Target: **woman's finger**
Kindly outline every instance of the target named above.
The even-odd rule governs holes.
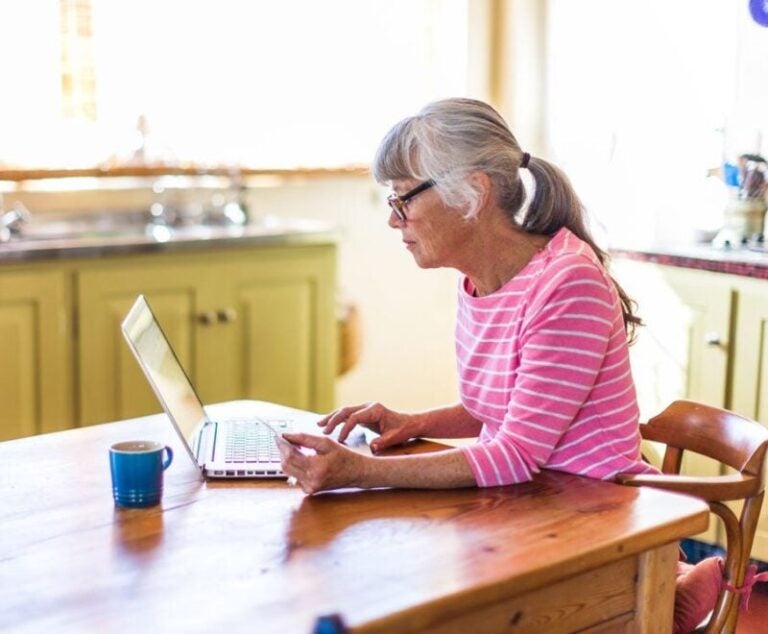
[[[320,436],[312,434],[296,432],[292,433],[286,432],[282,434],[283,438],[293,445],[297,453],[304,458],[308,458],[296,446],[310,449],[319,454],[325,454],[332,450],[333,446],[336,444],[335,441],[324,436]]]
[[[324,427],[337,417],[338,414],[348,407],[346,406],[344,407],[335,409],[317,421],[317,426]]]
[[[284,470],[297,478],[297,483],[305,493],[312,494],[317,492],[351,485],[359,481],[363,456],[324,436],[301,433],[286,433],[282,436],[288,441],[301,448],[284,461]]]
[[[353,414],[360,409],[366,407],[366,405],[357,405],[353,406],[346,406],[336,410],[325,418],[318,421],[318,425],[323,428],[323,432],[326,434],[330,434],[338,424],[342,423],[347,420],[349,416]]]
[[[281,459],[281,464],[283,472],[287,474],[291,478],[299,482],[305,478],[306,474],[305,468],[301,461],[305,456],[300,455],[300,451],[295,453],[299,455],[284,455]]]
[[[339,441],[344,442],[353,428],[358,425],[380,434],[385,427],[384,418],[396,416],[393,412],[377,402],[372,402],[364,404],[342,407],[318,421],[318,425],[323,429],[323,433],[327,435],[332,433],[338,425],[342,424],[343,426],[338,435]]]
[[[359,425],[375,431],[379,431],[383,408],[379,403],[371,403],[350,414],[347,418],[338,436],[339,442],[344,442],[353,428]]]

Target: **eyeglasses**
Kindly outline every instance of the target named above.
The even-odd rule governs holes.
[[[405,214],[405,208],[407,203],[413,198],[424,191],[432,187],[437,183],[434,180],[430,179],[423,182],[401,196],[394,193],[387,197],[387,202],[398,220],[402,222],[406,222],[407,218]]]

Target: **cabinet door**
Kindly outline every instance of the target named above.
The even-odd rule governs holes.
[[[235,318],[226,332],[226,345],[221,328],[218,336],[222,337],[208,356],[214,361],[202,369],[205,384],[217,401],[244,397],[271,401],[303,409],[325,412],[333,408],[336,361],[336,336],[334,299],[335,279],[335,247],[318,247],[267,249],[229,265],[227,277],[230,285],[230,302],[224,308]],[[229,366],[234,374],[224,382],[225,375],[216,369]]]
[[[72,369],[72,328],[69,313],[71,305],[68,294],[65,276],[56,271],[3,272],[0,276],[0,417],[0,441],[45,432],[60,430],[73,426]]]
[[[630,261],[616,261],[614,271],[625,290],[638,304],[638,312],[646,325],[639,329],[637,340],[630,350],[632,369],[638,395],[642,419],[646,420],[662,410],[674,400],[684,398],[721,407],[728,405],[727,389],[732,298],[731,282],[728,277],[709,272]],[[692,475],[719,475],[721,470],[719,463],[703,457],[687,454],[684,459],[682,471]],[[709,530],[696,538],[715,544],[722,529],[713,515]],[[658,448],[650,446],[645,450],[649,454],[658,454]]]
[[[768,281],[756,280],[739,280],[737,302],[733,373],[732,403],[734,411],[759,421],[768,427]]]
[[[638,313],[646,325],[638,330],[637,340],[630,350],[633,371],[643,420],[662,410],[675,399],[687,398],[720,407],[727,404],[727,378],[732,295],[730,279],[713,273],[631,261],[617,261],[614,265],[614,272],[627,293],[638,302]]]
[[[144,265],[138,263],[132,266],[105,266],[97,270],[84,270],[78,273],[80,381],[80,424],[85,425],[140,416],[161,411],[159,403],[144,377],[122,335],[119,325],[139,293],[147,296],[156,315],[192,381],[196,381],[199,365],[198,347],[196,340],[195,317],[205,305],[208,269],[191,265]]]
[[[733,372],[732,405],[734,411],[768,426],[768,281],[739,279],[738,286]],[[764,502],[762,511],[755,538],[752,554],[754,558],[768,561],[768,502]]]

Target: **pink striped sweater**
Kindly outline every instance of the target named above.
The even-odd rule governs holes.
[[[470,279],[463,277],[459,290],[456,345],[461,401],[468,412],[483,424],[478,443],[462,448],[479,486],[495,486],[527,481],[543,467],[600,479],[611,479],[619,472],[656,472],[641,461],[639,448],[638,411],[619,299],[612,282],[591,248],[567,229],[561,229],[521,272],[490,296],[474,297]]]

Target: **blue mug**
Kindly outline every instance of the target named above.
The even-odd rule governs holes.
[[[109,451],[114,500],[116,505],[123,507],[145,507],[157,505],[161,500],[163,489],[163,472],[172,464],[173,452],[170,447],[154,441],[127,441],[113,444]],[[164,451],[168,458],[162,460]]]

